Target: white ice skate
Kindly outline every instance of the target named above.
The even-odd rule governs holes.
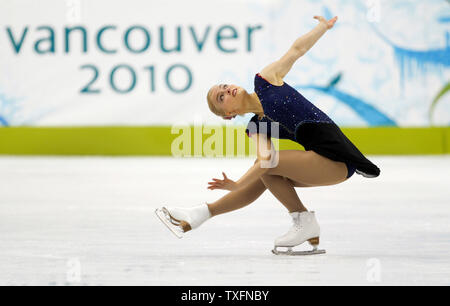
[[[198,206],[188,208],[174,207],[164,207],[156,209],[155,213],[158,217],[168,228],[174,234],[179,238],[182,238],[185,232],[187,232],[198,227],[207,220],[211,217],[207,204],[206,203]]]
[[[289,231],[284,235],[275,240],[275,246],[272,252],[277,255],[313,255],[326,253],[326,250],[318,250],[318,246],[320,241],[320,228],[315,216],[314,212],[295,212],[290,214],[293,220],[293,225]],[[309,251],[293,251],[292,248],[302,244],[307,241],[313,246],[313,250]],[[279,247],[287,248],[287,251],[278,251]]]

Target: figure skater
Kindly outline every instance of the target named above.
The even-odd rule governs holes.
[[[291,229],[284,235],[275,240],[274,254],[305,254],[305,252],[292,252],[292,248],[308,241],[315,249],[307,254],[321,253],[317,248],[320,236],[320,228],[314,213],[307,210],[295,191],[295,187],[309,187],[333,185],[346,181],[355,173],[370,178],[379,176],[380,172],[379,168],[367,159],[343,133],[337,125],[323,112],[309,101],[296,90],[283,81],[293,64],[309,50],[337,22],[337,16],[328,21],[324,17],[314,16],[320,22],[313,30],[297,39],[288,51],[278,60],[272,63],[255,75],[254,82],[254,93],[248,93],[244,88],[229,84],[214,85],[207,94],[207,102],[213,113],[227,120],[248,113],[254,113],[246,129],[247,135],[252,138],[257,147],[257,158],[253,166],[237,181],[230,180],[223,171],[223,179],[213,178],[209,185],[208,190],[221,189],[231,191],[217,201],[188,208],[176,207],[164,207],[155,211],[161,220],[179,237],[184,233],[198,227],[212,217],[242,208],[253,202],[267,189],[287,208],[293,221]],[[271,137],[292,140],[302,145],[306,151],[294,150],[276,151],[271,141]],[[288,247],[288,252],[277,251],[277,247]],[[273,131],[278,131],[277,135],[272,135]]]

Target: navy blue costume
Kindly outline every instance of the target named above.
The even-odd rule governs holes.
[[[380,173],[380,169],[366,158],[346,136],[342,132],[332,119],[309,101],[295,89],[290,86],[285,82],[282,86],[273,85],[266,80],[258,73],[255,75],[254,84],[254,89],[260,101],[264,111],[264,116],[260,117],[256,114],[251,119],[247,127],[246,132],[249,137],[255,133],[263,133],[270,137],[274,137],[282,139],[289,139],[302,145],[307,151],[311,150],[319,154],[332,160],[346,163],[349,177],[355,172],[366,177],[377,177]],[[272,135],[271,131],[273,127],[278,127],[278,131],[279,135]]]

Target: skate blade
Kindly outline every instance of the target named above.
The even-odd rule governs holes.
[[[276,255],[295,256],[304,256],[313,255],[326,254],[326,250],[320,250],[302,251],[279,251],[273,248],[272,253]]]
[[[166,208],[162,207],[164,208],[159,208],[154,211],[156,215],[160,220],[176,237],[180,239],[183,238],[183,234],[182,230],[179,226],[175,225],[170,222],[170,216]]]

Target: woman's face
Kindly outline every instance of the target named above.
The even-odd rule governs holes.
[[[235,117],[236,115],[244,113],[242,108],[245,91],[242,87],[230,84],[220,84],[212,87],[211,90],[212,92],[211,97],[216,107],[222,109],[227,116]]]

